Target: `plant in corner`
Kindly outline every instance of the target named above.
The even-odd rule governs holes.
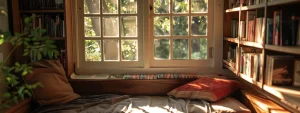
[[[8,32],[0,32],[0,46],[4,43],[10,43],[13,48],[7,56],[7,58],[2,62],[0,62],[0,77],[0,83],[5,84],[5,88],[4,92],[0,94],[0,111],[6,108],[8,108],[12,105],[18,103],[18,101],[23,100],[27,97],[33,96],[31,90],[42,85],[39,83],[32,84],[28,84],[24,81],[24,77],[28,74],[32,73],[32,68],[29,63],[22,63],[16,62],[9,64],[7,64],[8,59],[12,56],[15,50],[20,47],[23,51],[23,57],[28,56],[35,59],[40,60],[43,58],[56,58],[59,54],[56,48],[54,41],[49,39],[49,37],[44,35],[47,31],[47,30],[37,27],[33,24],[35,20],[35,15],[24,19],[24,23],[25,25],[23,33],[14,33],[14,35]]]

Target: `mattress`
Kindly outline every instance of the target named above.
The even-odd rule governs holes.
[[[250,110],[238,101],[233,98],[226,98],[221,101],[214,103],[210,103],[206,101],[202,100],[197,100],[177,99],[166,96],[140,96],[118,95],[111,95],[101,95],[85,96],[65,104],[49,106],[44,106],[37,109],[32,112],[35,113],[251,113]]]

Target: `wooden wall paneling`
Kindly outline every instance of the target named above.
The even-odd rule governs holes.
[[[66,49],[66,67],[67,65],[66,72],[69,77],[73,72],[74,74],[74,69],[73,52],[73,44],[72,27],[72,0],[65,0],[65,13],[66,31],[65,49]]]

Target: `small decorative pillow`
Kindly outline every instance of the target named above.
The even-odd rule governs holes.
[[[219,100],[229,95],[233,92],[241,87],[241,85],[238,81],[232,80],[223,79],[219,78],[205,77],[200,77],[200,78],[196,80],[191,82],[172,90],[172,91],[167,94],[170,96],[174,96],[175,98],[194,99],[200,99],[214,102]]]

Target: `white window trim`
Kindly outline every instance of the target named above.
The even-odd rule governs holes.
[[[153,59],[153,52],[146,52],[152,49],[150,43],[143,43],[143,51],[139,52],[139,54],[143,54],[143,58],[138,59],[144,62],[133,65],[131,67],[115,66],[111,67],[106,65],[106,66],[101,68],[97,67],[88,67],[80,66],[79,54],[78,50],[81,49],[77,45],[79,44],[78,29],[79,31],[77,21],[78,14],[74,13],[72,22],[74,26],[73,31],[73,36],[75,37],[74,44],[74,54],[73,56],[75,60],[75,75],[87,75],[104,73],[107,74],[120,74],[143,73],[190,73],[213,74],[217,74],[222,72],[222,54],[223,26],[223,12],[224,0],[208,0],[211,2],[213,1],[213,17],[212,27],[213,31],[211,31],[213,40],[212,45],[207,47],[213,47],[214,49],[212,54],[213,58],[212,62],[210,66],[199,67],[189,66],[178,66],[168,67],[168,64],[164,65],[158,64],[161,66],[154,66],[149,59],[152,57]],[[144,27],[143,38],[144,36],[143,42],[148,42],[154,39],[149,36],[150,27]],[[143,16],[143,22],[144,26],[149,26],[149,19],[147,16]],[[143,5],[144,10],[149,10],[149,2]],[[143,15],[148,15],[149,17],[149,12],[145,11]],[[74,12],[78,11],[77,7],[74,7]],[[72,2],[75,4],[72,6],[77,6],[76,2]],[[126,64],[123,66],[130,66],[130,64]]]

